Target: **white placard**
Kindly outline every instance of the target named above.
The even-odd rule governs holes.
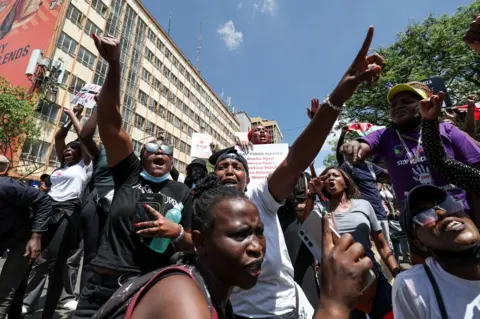
[[[87,84],[78,92],[77,92],[75,96],[71,102],[72,105],[82,105],[87,108],[92,108],[94,107],[96,103],[94,99],[95,96],[100,92],[101,88],[101,86],[93,84]]]
[[[237,147],[238,152],[246,158],[248,163],[250,179],[249,188],[254,188],[265,180],[280,164],[287,156],[289,149],[288,144],[285,143],[281,144],[261,144],[253,145],[253,150],[246,153],[243,152]]]
[[[200,158],[205,159],[209,158],[212,154],[211,152],[210,145],[213,141],[213,137],[212,136],[208,134],[198,133],[193,133],[192,137],[192,141],[191,150],[190,156],[194,158]]]

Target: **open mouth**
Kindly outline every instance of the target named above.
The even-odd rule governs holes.
[[[263,259],[259,259],[245,266],[245,268],[251,275],[255,276],[259,276],[261,272],[261,268],[263,261]]]
[[[335,182],[334,181],[330,181],[329,184],[328,184],[331,190],[335,190],[336,186],[335,187]]]
[[[157,158],[153,160],[153,164],[159,166],[163,166],[165,163],[164,159],[160,158]]]
[[[237,185],[238,183],[235,179],[227,178],[222,180],[222,184],[226,186],[230,186]]]
[[[457,232],[462,231],[466,227],[464,222],[461,219],[453,217],[448,217],[443,220],[439,226],[440,231],[445,232]]]

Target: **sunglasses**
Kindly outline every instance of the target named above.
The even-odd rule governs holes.
[[[151,143],[146,143],[145,146],[145,150],[150,153],[154,153],[158,152],[159,148],[165,155],[172,156],[173,156],[173,150],[171,146],[163,144]]]
[[[452,215],[460,212],[464,212],[464,206],[462,202],[455,200],[452,196],[447,196],[447,198],[442,202],[431,208],[422,210],[413,216],[412,220],[417,224],[423,227],[430,224],[434,223],[439,220],[439,215],[445,216],[448,215]]]

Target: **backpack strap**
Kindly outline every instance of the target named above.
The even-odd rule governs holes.
[[[124,318],[127,319],[131,319],[134,310],[142,298],[156,283],[162,279],[167,275],[173,273],[182,273],[186,275],[196,282],[199,286],[205,296],[212,316],[210,317],[213,319],[218,319],[218,315],[216,309],[212,305],[210,296],[202,278],[200,274],[193,270],[192,271],[193,267],[188,267],[180,265],[174,266],[166,267],[161,270],[146,283],[135,295],[130,302],[128,306],[126,314]]]
[[[429,266],[425,263],[424,268],[431,283],[435,294],[440,311],[442,319],[448,319],[448,317],[445,305],[440,290],[431,270]]]

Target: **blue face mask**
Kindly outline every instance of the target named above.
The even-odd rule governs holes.
[[[156,183],[161,183],[169,179],[170,175],[169,173],[166,174],[160,177],[156,177],[152,176],[149,174],[144,170],[142,170],[142,171],[140,174],[141,177],[151,182]]]

